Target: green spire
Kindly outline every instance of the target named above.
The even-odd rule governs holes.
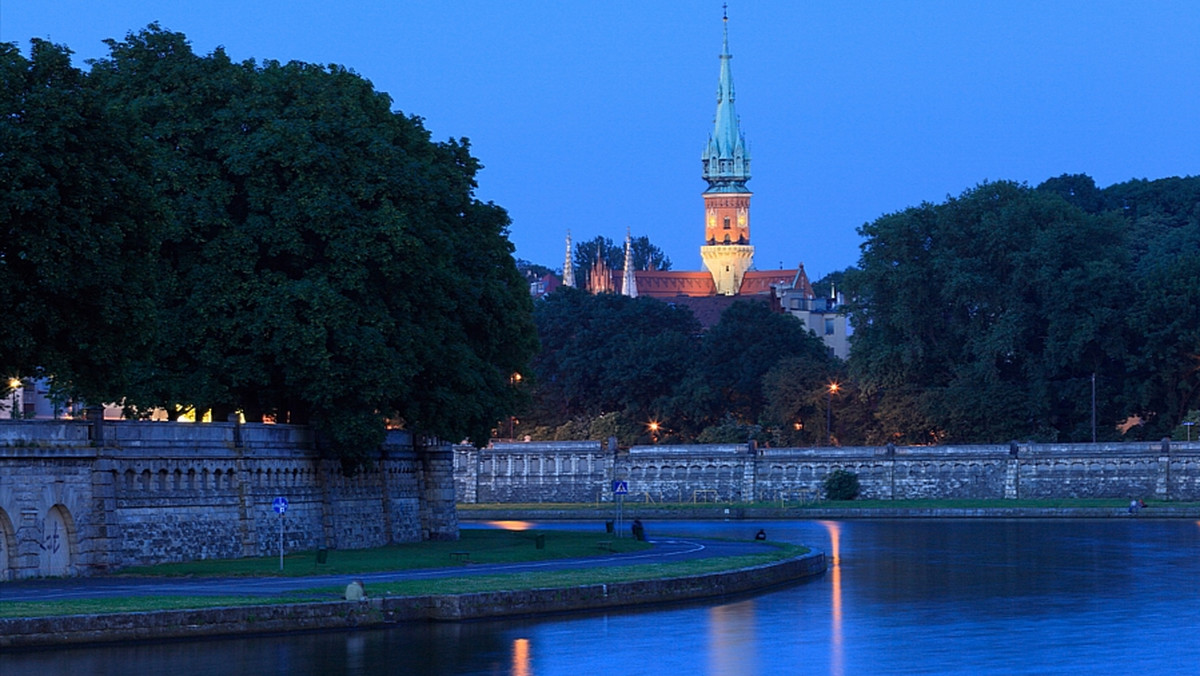
[[[730,63],[732,56],[729,52],[728,39],[728,13],[723,16],[723,49],[720,57],[721,63],[714,128],[702,155],[703,177],[709,184],[708,192],[749,192],[744,184],[750,177],[750,157],[745,140],[739,128],[739,121],[734,104],[734,89]]]

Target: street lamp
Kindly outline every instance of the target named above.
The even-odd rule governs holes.
[[[657,444],[658,440],[658,434],[660,430],[660,423],[656,420],[651,420],[647,425],[649,431],[650,431],[653,443]]]
[[[510,414],[509,419],[509,439],[515,442],[515,425],[520,423],[514,416]],[[522,375],[518,372],[515,372],[510,375],[510,387],[515,389],[522,379]]]
[[[1187,441],[1190,442],[1191,440],[1191,429],[1196,423],[1193,421],[1186,421],[1181,424],[1187,428]]]
[[[831,446],[832,442],[831,412],[832,410],[832,396],[839,391],[839,386],[837,382],[831,382],[828,387],[827,414],[827,444]]]
[[[12,388],[12,401],[10,415],[11,419],[17,419],[18,415],[18,391],[22,384],[21,380],[17,378],[11,378],[8,383],[11,390]]]

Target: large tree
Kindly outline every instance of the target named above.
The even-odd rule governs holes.
[[[155,340],[156,260],[162,214],[153,189],[146,141],[130,131],[126,111],[111,108],[105,98],[90,87],[85,74],[71,66],[69,49],[35,38],[27,60],[14,44],[0,43],[0,312],[5,326],[0,331],[0,373],[5,378],[51,375],[54,388],[64,395],[99,401],[118,400],[130,386],[132,365],[150,348]]]
[[[1087,214],[1052,191],[1037,191],[1012,182],[985,183],[939,205],[927,204],[883,217],[859,229],[865,240],[858,270],[848,275],[854,336],[850,364],[857,379],[871,392],[878,393],[883,410],[909,411],[907,419],[891,421],[889,435],[905,441],[992,441],[1010,438],[1081,440],[1090,439],[1091,385],[1097,383],[1100,436],[1111,436],[1124,410],[1120,396],[1127,343],[1122,303],[1127,260],[1121,220],[1112,214]]]
[[[734,424],[745,426],[792,424],[795,416],[789,414],[772,415],[767,404],[772,400],[777,401],[776,412],[792,404],[791,396],[777,379],[767,379],[768,374],[785,362],[803,365],[798,367],[822,374],[815,379],[826,383],[834,371],[835,365],[822,341],[792,315],[773,312],[765,302],[739,300],[724,311],[717,324],[704,333],[700,347],[686,380],[677,387],[669,409],[674,424],[698,436],[706,427]]]
[[[672,394],[677,383],[686,376],[698,344],[699,324],[687,307],[672,306],[652,298],[631,298],[614,294],[592,294],[564,286],[536,305],[535,317],[542,348],[534,361],[535,405],[539,425],[560,425],[573,418],[591,419],[606,413],[617,413],[641,424],[658,416],[664,400]]]
[[[528,289],[514,266],[504,210],[473,198],[478,165],[464,139],[433,143],[419,119],[392,112],[390,99],[347,68],[296,63],[232,63],[220,49],[208,56],[194,55],[184,35],[152,27],[110,43],[110,55],[96,62],[83,88],[107,111],[119,111],[125,139],[138,140],[138,153],[113,151],[114,163],[146,157],[153,180],[144,183],[163,213],[150,244],[162,243],[150,258],[158,271],[158,302],[145,309],[156,331],[127,333],[128,341],[155,338],[126,371],[132,377],[123,397],[131,406],[193,407],[220,415],[240,408],[253,420],[266,413],[283,420],[314,423],[332,449],[352,466],[378,446],[386,418],[427,434],[484,441],[493,422],[513,408],[510,374],[523,369],[536,347]],[[139,250],[128,242],[112,252],[119,261]]]
[[[1123,388],[1129,409],[1143,424],[1133,427],[1130,435],[1156,439],[1169,434],[1189,413],[1200,408],[1200,260],[1200,177],[1171,177],[1152,181],[1133,180],[1103,189],[1104,206],[1122,217],[1126,224],[1131,262],[1126,276],[1125,321],[1129,338],[1129,365]]]

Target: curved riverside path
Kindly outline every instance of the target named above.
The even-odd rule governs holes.
[[[514,564],[469,564],[457,567],[349,575],[284,578],[88,578],[0,583],[0,601],[74,599],[141,596],[276,596],[293,591],[343,585],[353,580],[363,581],[369,596],[363,600],[249,605],[205,609],[0,619],[0,650],[135,640],[159,640],[305,631],[383,628],[410,621],[454,621],[580,611],[597,611],[650,604],[690,601],[757,592],[821,575],[826,571],[826,557],[821,551],[750,567],[680,577],[601,583],[565,587],[418,596],[370,596],[371,585],[395,581],[556,570],[599,569],[633,565],[655,564],[758,553],[770,545],[753,542],[664,537],[651,539],[651,550],[594,557]]]
[[[0,601],[34,601],[161,596],[274,596],[311,589],[345,585],[354,580],[362,581],[369,593],[371,584],[470,576],[586,569],[645,564],[661,564],[707,558],[748,555],[762,552],[768,545],[752,542],[663,537],[647,539],[654,546],[648,550],[580,558],[554,559],[534,562],[497,564],[466,564],[440,568],[301,577],[230,577],[212,578],[123,576],[119,574],[103,577],[43,579],[0,583]]]

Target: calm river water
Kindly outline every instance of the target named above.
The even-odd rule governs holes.
[[[212,674],[220,676],[278,674],[493,674],[518,676],[669,674],[753,675],[758,674],[1200,674],[1200,523],[1147,517],[1106,520],[925,520],[647,523],[648,532],[749,538],[762,526],[770,539],[809,544],[831,555],[830,571],[815,580],[756,596],[701,604],[515,621],[410,626],[392,630],[112,647],[0,655],[2,676],[69,674]],[[538,524],[542,528],[571,528],[580,524]]]

